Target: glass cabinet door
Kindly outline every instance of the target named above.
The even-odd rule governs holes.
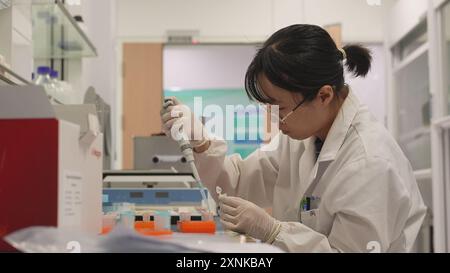
[[[432,98],[430,92],[429,63],[429,55],[427,39],[427,24],[422,21],[416,28],[403,38],[393,50],[394,55],[397,62],[394,68],[395,85],[397,101],[397,113],[398,137],[399,143],[405,154],[410,161],[414,170],[422,170],[431,168],[431,152],[430,123],[432,115]]]
[[[431,117],[431,96],[429,90],[429,81],[428,52],[425,52],[407,66],[397,72],[396,76],[398,97],[398,117],[399,143],[412,165],[414,170],[419,170],[431,168],[431,155],[430,132],[429,128]]]

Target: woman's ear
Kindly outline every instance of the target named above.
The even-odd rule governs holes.
[[[332,86],[328,85],[325,85],[319,90],[316,98],[318,99],[320,104],[324,106],[328,106],[333,100],[335,95]]]

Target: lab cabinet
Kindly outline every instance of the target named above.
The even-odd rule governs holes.
[[[426,1],[428,7],[410,6],[408,0],[398,0],[396,6],[404,8],[401,13],[394,12],[388,18],[391,28],[387,29],[386,41],[388,56],[388,79],[389,129],[395,136],[406,156],[410,161],[421,193],[428,210],[427,217],[419,233],[415,251],[422,252],[448,252],[450,248],[450,219],[448,215],[450,191],[450,102],[450,83],[449,79],[450,55],[450,0],[434,0]]]
[[[61,1],[56,1],[56,3],[36,3],[32,5],[33,30],[34,50],[34,58],[41,59],[77,59],[85,57],[97,57],[97,51],[94,45],[77,23]]]
[[[393,75],[395,99],[396,103],[395,107],[396,111],[395,116],[397,127],[397,139],[400,145],[415,171],[431,169],[430,123],[432,116],[432,96],[430,92],[429,57],[429,44],[427,36],[428,30],[428,24],[423,20],[396,44],[392,47],[393,61]]]
[[[29,5],[28,6],[24,4],[16,5],[14,3],[6,8],[0,9],[0,53],[3,57],[4,62],[10,66],[8,68],[12,70],[21,77],[29,81],[32,77],[33,63],[33,47],[31,25],[31,17],[28,11]]]
[[[433,145],[432,150],[433,168],[432,173],[432,194],[433,198],[432,203],[433,210],[434,242],[434,247],[436,252],[450,252],[450,214],[448,213],[450,210],[450,130],[450,117],[445,117],[434,121],[431,128],[432,142]]]
[[[425,51],[408,64],[397,71],[396,76],[396,88],[398,99],[398,120],[399,144],[409,159],[414,170],[421,170],[431,168],[430,132],[429,128],[432,112],[431,97],[429,83],[428,51]]]

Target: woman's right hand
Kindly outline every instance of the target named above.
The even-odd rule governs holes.
[[[195,118],[193,113],[190,110],[188,106],[182,104],[179,100],[174,97],[169,97],[164,100],[163,107],[160,113],[163,126],[163,132],[169,137],[177,141],[181,138],[181,134],[184,133],[189,139],[192,146],[196,147],[201,144],[207,139],[207,135],[203,125],[199,120]]]

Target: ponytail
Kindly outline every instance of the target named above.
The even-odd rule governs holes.
[[[371,51],[362,45],[351,44],[346,46],[342,49],[345,51],[346,62],[346,66],[348,70],[356,77],[360,76],[365,77],[368,73],[371,67],[372,57]]]

